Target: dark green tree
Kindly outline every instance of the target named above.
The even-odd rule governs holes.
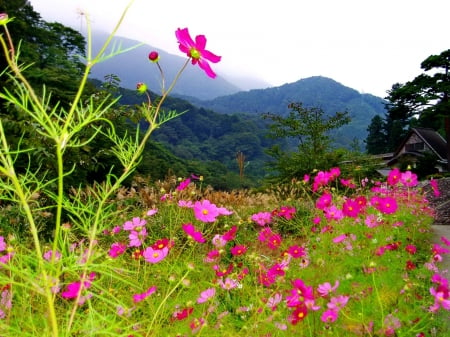
[[[315,169],[326,169],[336,164],[336,156],[333,156],[331,149],[332,138],[329,132],[351,122],[347,112],[337,112],[333,115],[327,117],[321,108],[314,107],[310,108],[306,108],[300,103],[292,103],[288,106],[291,110],[287,116],[283,116],[272,114],[265,114],[264,118],[271,120],[268,136],[275,139],[282,138],[290,138],[297,142],[297,152],[286,152],[278,146],[273,146],[267,153],[275,159],[269,164],[269,168],[278,173],[277,180],[288,181],[294,178],[299,178]]]
[[[448,167],[450,170],[450,104],[449,100],[450,90],[450,77],[449,73],[450,65],[450,48],[438,55],[431,55],[421,63],[421,68],[425,72],[403,85],[398,84],[390,91],[387,98],[390,102],[388,108],[390,116],[394,119],[404,119],[418,126],[434,128],[444,133],[447,141],[447,155]]]
[[[368,135],[366,141],[366,149],[368,154],[380,154],[386,152],[387,141],[384,122],[381,116],[375,115],[372,119],[370,124],[367,129]]]

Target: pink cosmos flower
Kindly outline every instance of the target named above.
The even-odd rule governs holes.
[[[272,310],[272,311],[276,310],[277,305],[281,302],[282,298],[282,294],[280,293],[275,293],[274,295],[267,300],[266,306]]]
[[[393,168],[389,173],[387,179],[387,183],[392,186],[394,186],[400,181],[401,173],[399,169],[397,168]]]
[[[435,300],[434,304],[428,309],[432,312],[437,312],[441,307],[446,310],[450,310],[450,299],[448,291],[445,294],[444,291],[438,291],[437,292],[435,288],[430,288],[430,292],[432,296],[434,296]]]
[[[112,244],[108,253],[108,255],[112,258],[116,258],[124,253],[127,247],[127,245],[123,243],[117,242]]]
[[[93,272],[88,275],[88,279],[71,283],[67,285],[66,290],[61,293],[62,298],[71,299],[76,298],[81,290],[90,288],[91,284],[91,283],[95,278],[96,274]]]
[[[210,251],[209,251],[204,259],[204,262],[209,263],[217,262],[220,256],[220,252],[217,250],[212,250]]]
[[[139,231],[132,230],[128,236],[130,241],[129,243],[129,247],[137,247],[141,246],[143,242],[147,236],[148,235],[147,231],[145,227],[141,227]]]
[[[321,320],[326,323],[332,323],[336,321],[338,317],[338,312],[334,310],[330,309],[329,309],[325,311],[324,311],[321,316]]]
[[[151,209],[147,211],[146,214],[147,216],[151,216],[155,215],[158,211],[158,209]]]
[[[269,212],[260,212],[255,214],[254,214],[251,216],[251,220],[257,223],[258,225],[263,226],[270,224],[272,221],[272,214]]]
[[[450,240],[443,236],[443,237],[440,238],[442,243],[443,243],[447,246],[450,246]]]
[[[334,310],[338,311],[346,305],[349,299],[349,296],[339,295],[339,296],[331,298],[330,301],[327,305],[328,308]]]
[[[293,245],[288,248],[287,253],[294,258],[299,258],[307,255],[306,254],[305,248],[301,247],[297,245]]]
[[[187,28],[181,29],[179,27],[175,33],[179,44],[180,51],[184,52],[188,57],[192,59],[192,65],[198,64],[202,70],[203,69],[208,76],[212,78],[216,78],[216,74],[212,70],[208,62],[216,63],[220,61],[221,57],[216,55],[205,49],[207,40],[204,35],[199,35],[195,37],[195,42],[191,37]]]
[[[215,296],[216,292],[216,289],[214,288],[209,288],[202,292],[201,292],[200,296],[197,300],[197,303],[204,303],[208,301],[210,299]]]
[[[345,216],[350,217],[357,218],[360,212],[360,208],[359,205],[357,201],[352,199],[347,199],[344,203],[342,207],[342,211]]]
[[[142,254],[146,261],[153,264],[157,263],[161,261],[167,256],[169,251],[168,247],[164,247],[163,249],[153,249],[153,247],[147,247]]]
[[[0,236],[0,252],[4,251],[4,249],[5,251],[7,246],[3,236]]]
[[[199,243],[205,243],[206,241],[201,232],[196,230],[196,228],[190,223],[186,223],[188,224],[183,224],[182,227],[183,231],[195,241]]]
[[[432,179],[431,178],[430,183],[431,186],[435,197],[439,197],[440,196],[440,192],[438,186],[438,182],[436,180]]]
[[[405,249],[409,254],[414,255],[416,253],[417,249],[415,245],[409,244],[405,247]]]
[[[373,196],[370,201],[371,203],[376,209],[385,214],[391,214],[396,212],[398,208],[397,200],[391,197],[383,197]]]
[[[223,235],[217,234],[213,237],[212,242],[212,244],[217,248],[222,248],[226,245],[228,241],[223,238]]]
[[[201,201],[196,201],[193,208],[195,218],[200,221],[205,222],[214,222],[219,215],[219,211],[216,205],[211,203],[209,200],[205,200]]]
[[[343,212],[334,205],[332,205],[330,206],[325,208],[324,210],[324,214],[327,219],[327,220],[331,221],[332,220],[338,221],[342,219],[344,216]]]
[[[377,216],[373,214],[370,214],[366,216],[365,221],[364,221],[367,227],[371,228],[378,227],[376,226],[380,225],[380,220],[379,222]]]
[[[324,297],[329,295],[330,293],[335,291],[339,285],[339,281],[337,280],[333,286],[328,282],[323,283],[318,286],[317,290],[320,295],[320,296]]]
[[[268,238],[267,242],[267,247],[270,249],[276,249],[281,245],[282,241],[282,239],[280,235],[275,233]]]
[[[44,259],[50,262],[52,259],[53,254],[54,256],[54,261],[59,261],[62,256],[62,254],[58,251],[53,252],[52,250],[48,250],[50,251],[46,251],[43,255]]]
[[[228,242],[234,240],[237,232],[238,227],[234,225],[234,226],[231,227],[230,230],[229,230],[222,235],[222,239]]]
[[[317,209],[324,210],[325,208],[330,206],[332,202],[332,194],[326,191],[317,199],[315,206]]]
[[[188,178],[184,180],[180,182],[180,183],[176,188],[177,191],[181,191],[187,188],[191,182],[191,180],[192,179]]]
[[[347,238],[347,235],[346,234],[342,234],[332,239],[333,243],[339,243],[343,241]]]
[[[123,224],[123,228],[124,230],[133,231],[139,231],[146,225],[147,221],[138,217],[134,217],[131,221],[127,221]]]
[[[155,292],[156,292],[156,286],[153,286],[149,288],[149,289],[142,293],[134,294],[133,297],[133,302],[136,303],[143,301],[146,298]]]
[[[273,216],[281,217],[287,220],[291,220],[294,216],[296,212],[296,208],[294,207],[287,206],[283,206],[278,209],[274,210],[272,213]]]
[[[243,245],[236,245],[230,249],[231,254],[234,256],[239,256],[245,254],[247,250],[247,247]]]
[[[417,175],[411,172],[411,171],[407,171],[403,173],[401,173],[400,181],[401,183],[402,184],[407,187],[413,187],[417,185],[418,184]]]
[[[227,277],[225,280],[220,279],[218,282],[218,284],[223,288],[221,289],[229,290],[233,289],[239,286],[239,282],[233,279]]]
[[[407,171],[400,174],[400,183],[404,186],[408,187],[412,187],[416,186],[419,182],[417,180],[417,174],[411,172],[411,171]]]

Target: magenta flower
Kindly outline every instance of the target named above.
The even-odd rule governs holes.
[[[87,280],[84,280],[71,283],[67,285],[66,290],[61,293],[62,298],[71,299],[76,298],[81,290],[90,288],[91,284],[91,283],[95,278],[96,274],[94,272],[90,273]]]
[[[270,249],[276,249],[281,245],[282,241],[282,239],[280,235],[275,233],[273,233],[268,239],[266,243],[267,243],[267,247]]]
[[[343,212],[334,205],[332,205],[324,209],[324,214],[328,221],[334,220],[338,221],[342,219],[344,216]]]
[[[230,249],[231,254],[234,256],[239,256],[245,254],[247,250],[247,247],[243,245],[236,245]]]
[[[436,180],[432,179],[431,178],[430,183],[431,186],[435,197],[439,197],[440,195],[439,187],[438,186],[438,182]]]
[[[212,250],[208,252],[204,260],[204,262],[209,263],[217,262],[220,256],[220,252],[217,250]]]
[[[134,294],[133,297],[133,302],[136,303],[143,301],[146,298],[155,292],[157,288],[155,287],[157,286],[153,286],[149,288],[149,289],[142,293]]]
[[[411,172],[411,171],[407,171],[403,173],[401,173],[400,181],[404,186],[409,187],[413,187],[417,185],[418,184],[417,175]]]
[[[251,220],[257,223],[258,225],[263,226],[270,224],[272,221],[272,216],[270,212],[260,212],[255,214],[254,213],[251,217]]]
[[[216,63],[220,61],[221,57],[216,55],[209,51],[205,49],[207,40],[204,35],[197,35],[195,38],[195,42],[191,37],[187,28],[181,29],[179,27],[175,33],[179,44],[180,51],[184,52],[188,57],[192,59],[192,64],[194,65],[198,63],[199,67],[211,78],[215,78],[216,74],[212,70],[208,62]]]
[[[203,236],[201,232],[197,231],[195,227],[190,223],[186,223],[188,224],[183,224],[182,227],[183,231],[195,241],[201,243],[205,243],[206,241]]]
[[[324,210],[325,208],[330,206],[332,202],[332,195],[328,192],[326,191],[318,198],[315,205],[317,209]]]
[[[124,253],[127,247],[127,245],[123,243],[117,242],[112,244],[108,253],[108,255],[112,258],[116,258]]]
[[[163,260],[168,254],[169,250],[167,246],[162,249],[155,249],[152,247],[147,247],[142,254],[146,261],[154,264],[159,262]]]
[[[405,247],[405,249],[409,254],[414,255],[416,253],[417,249],[415,245],[409,244]]]
[[[178,186],[176,188],[177,191],[181,191],[187,188],[191,182],[191,179],[189,178],[186,179],[180,182]]]
[[[387,179],[387,183],[392,186],[394,186],[399,182],[401,177],[401,173],[399,169],[397,168],[393,168],[389,173]]]
[[[235,239],[236,234],[238,229],[236,225],[232,226],[230,229],[222,235],[222,239],[226,241],[227,242]]]
[[[347,199],[344,203],[342,207],[342,211],[345,216],[354,218],[358,217],[360,210],[360,209],[359,205],[357,201],[352,199]]]
[[[4,251],[5,249],[6,251],[7,246],[3,236],[0,236],[0,252]]]
[[[193,209],[195,218],[200,221],[205,222],[214,222],[219,215],[219,211],[216,205],[211,203],[209,200],[202,200],[204,201],[199,201],[195,202]]]
[[[306,256],[306,253],[305,248],[301,247],[297,245],[293,245],[288,248],[287,253],[294,258],[298,258]]]
[[[332,239],[333,243],[339,243],[343,241],[347,238],[347,235],[346,234],[342,234]]]
[[[373,196],[370,201],[371,203],[376,209],[385,214],[391,214],[396,212],[398,207],[397,200],[391,197],[383,197]]]
[[[202,292],[201,292],[200,296],[197,300],[197,303],[204,303],[208,301],[210,299],[215,296],[216,292],[216,289],[214,288],[209,288]]]
[[[325,311],[324,311],[321,316],[321,320],[326,323],[332,323],[336,321],[338,317],[338,312],[334,310],[330,309],[329,309]]]

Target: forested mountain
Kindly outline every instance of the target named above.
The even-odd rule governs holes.
[[[331,79],[319,76],[315,76],[277,87],[265,89],[257,89],[220,97],[207,101],[192,100],[193,104],[221,113],[248,113],[258,115],[270,112],[276,114],[285,115],[289,112],[288,105],[293,102],[300,102],[307,107],[319,107],[329,114],[339,111],[348,111],[352,122],[338,130],[337,145],[342,146],[348,146],[355,138],[361,141],[366,139],[368,126],[375,115],[385,115],[385,100],[369,94],[362,94]]]

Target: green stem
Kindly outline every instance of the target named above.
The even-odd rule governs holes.
[[[15,190],[14,191],[18,198],[20,204],[29,224],[39,269],[41,271],[44,282],[44,290],[49,312],[48,315],[51,326],[53,336],[58,337],[58,325],[51,287],[51,283],[45,268],[43,256],[38,235],[37,227],[25,193],[15,171],[13,162],[8,152],[8,144],[5,137],[3,126],[0,119],[0,134],[2,146],[6,153],[1,153],[0,157],[4,164],[3,173],[9,178],[13,185]]]
[[[172,294],[180,285],[190,272],[190,270],[188,270],[179,281],[166,295],[162,301],[161,300],[157,309],[153,315],[153,317],[146,334],[146,337],[150,336],[151,332],[152,332],[152,328],[159,313],[159,312],[167,301],[167,300]]]

